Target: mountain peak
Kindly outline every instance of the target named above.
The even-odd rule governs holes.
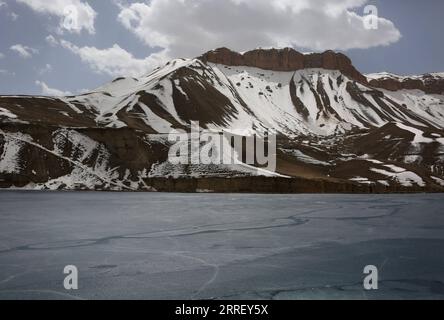
[[[89,93],[71,97],[0,96],[0,188],[129,190],[187,191],[208,190],[219,192],[249,191],[328,192],[444,191],[444,113],[444,95],[427,94],[441,89],[440,74],[407,77],[384,74],[369,76],[369,83],[357,82],[362,76],[345,55],[331,51],[303,54],[293,49],[258,49],[240,53],[222,47],[195,59],[176,59],[140,78],[119,78]],[[180,147],[192,145],[195,139],[183,140],[196,124],[205,133],[217,134],[220,139],[211,137],[211,148],[207,143],[199,149],[211,154],[216,163],[192,163],[197,157],[188,154],[184,163],[170,162],[171,150],[178,146],[171,138],[171,133],[178,134]],[[276,137],[276,150],[268,148],[268,155],[275,155],[275,168],[270,172],[257,161],[252,165],[243,150],[249,138],[260,139],[266,135]],[[274,177],[269,181],[257,176]],[[423,92],[405,89],[420,88]],[[189,180],[190,175],[198,180]]]
[[[199,59],[206,63],[212,63],[221,64],[229,66],[242,66],[255,67],[266,70],[279,71],[296,71],[308,68],[321,68],[329,70],[339,70],[345,75],[361,83],[367,83],[367,78],[362,74],[353,66],[351,61],[346,55],[329,50],[322,53],[316,53],[304,54],[299,52],[292,48],[274,49],[256,49],[242,53],[237,52],[225,47],[223,47],[208,52],[202,55]]]

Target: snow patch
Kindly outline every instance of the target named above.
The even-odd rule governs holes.
[[[20,158],[20,152],[24,144],[24,143],[19,140],[13,138],[14,135],[21,135],[18,133],[8,135],[4,135],[5,142],[4,142],[2,155],[1,153],[0,158],[0,172],[3,173],[10,173],[8,174],[18,173],[21,171]]]
[[[432,176],[431,178],[438,184],[444,187],[444,180],[440,178]]]
[[[326,166],[330,166],[331,164],[327,162],[319,160],[316,159],[306,154],[299,150],[293,149],[283,149],[281,148],[280,150],[288,154],[290,154],[302,162],[309,164],[320,165]]]
[[[0,108],[0,117],[5,117],[15,119],[17,118],[17,116],[8,110],[4,108]]]
[[[411,187],[415,184],[419,186],[424,187],[425,183],[421,177],[414,173],[409,171],[397,172],[391,172],[386,170],[373,168],[372,167],[371,171],[389,177],[393,180],[396,181],[403,186],[407,187]]]
[[[414,144],[426,143],[430,143],[434,142],[434,140],[430,138],[427,138],[423,136],[424,132],[418,129],[399,123],[395,124],[401,129],[413,133],[415,136],[413,141],[411,142]]]
[[[357,176],[358,177],[355,177],[348,180],[355,182],[362,184],[372,184],[374,183],[370,181],[366,178]]]

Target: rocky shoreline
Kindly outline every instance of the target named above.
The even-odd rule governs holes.
[[[80,185],[72,189],[62,185],[59,189],[50,191],[93,191],[114,192],[118,191],[133,192],[151,192],[174,193],[241,193],[264,194],[382,194],[423,193],[444,193],[444,188],[434,187],[430,186],[426,187],[420,187],[386,186],[378,184],[372,184],[366,185],[355,183],[347,183],[340,181],[317,179],[289,178],[252,176],[250,177],[236,177],[228,178],[218,177],[194,178],[190,177],[176,178],[149,178],[144,180],[145,187],[134,190],[128,189],[120,190],[98,185],[96,189],[86,188]],[[0,191],[10,189],[27,191],[28,190],[48,191],[51,189],[34,189],[23,185],[18,187],[10,182],[0,181]]]

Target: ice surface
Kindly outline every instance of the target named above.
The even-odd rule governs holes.
[[[0,299],[131,299],[261,299],[350,298],[354,299],[415,298],[444,298],[444,200],[443,195],[271,195],[197,194],[193,195],[148,193],[104,193],[14,192],[0,192]],[[79,291],[66,291],[63,287],[63,267],[74,264],[79,270]],[[371,264],[379,268],[379,291],[363,291],[364,267]]]

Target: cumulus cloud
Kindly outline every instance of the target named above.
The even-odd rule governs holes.
[[[205,51],[224,46],[240,51],[244,51],[258,47],[298,47],[319,51],[328,49],[345,50],[355,48],[367,48],[395,43],[402,35],[390,20],[378,17],[378,30],[369,30],[365,28],[363,6],[368,0],[188,0],[152,0],[148,2],[141,2],[125,4],[121,1],[117,1],[120,8],[118,19],[126,28],[146,44],[154,48],[161,47],[164,55],[172,57],[193,57]]]
[[[73,33],[79,33],[83,30],[85,30],[91,34],[95,34],[95,27],[94,25],[97,14],[95,10],[90,6],[88,2],[79,0],[54,0],[50,1],[46,0],[16,0],[17,2],[25,4],[33,10],[39,13],[47,14],[61,18],[60,19],[60,31],[66,30]]]
[[[35,80],[35,84],[40,87],[41,91],[41,95],[42,94],[46,96],[67,96],[72,95],[72,93],[68,91],[64,91],[53,88],[50,88],[45,82],[37,80],[36,82]]]
[[[34,54],[38,54],[39,52],[37,49],[19,44],[18,44],[11,46],[9,49],[19,54],[22,58],[26,59],[31,58]]]
[[[79,47],[66,40],[62,40],[58,43],[63,47],[78,55],[83,62],[87,64],[96,72],[101,74],[105,74],[113,76],[138,76],[150,71],[161,63],[167,58],[161,54],[155,54],[143,59],[139,59],[135,57],[130,53],[116,44],[109,48],[101,49],[94,47]]]

